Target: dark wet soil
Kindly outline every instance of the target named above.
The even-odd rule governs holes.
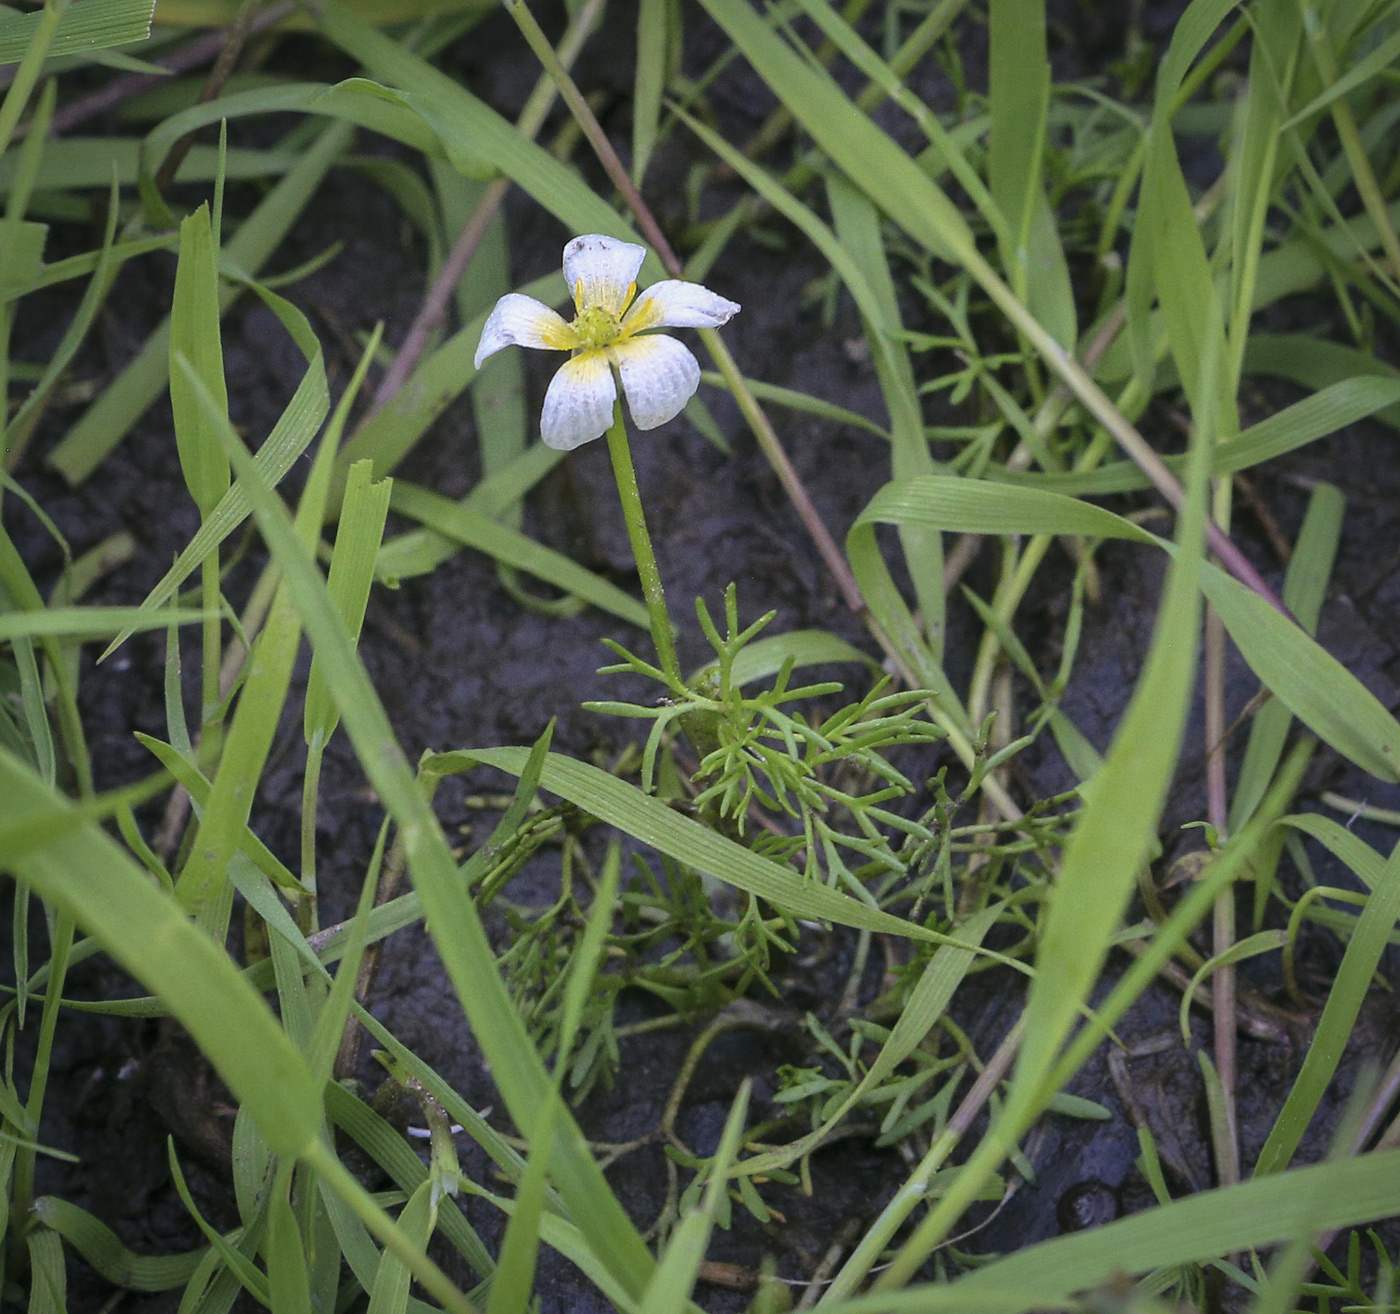
[[[634,681],[598,674],[604,636],[635,644],[640,636],[597,612],[551,620],[525,611],[502,589],[492,562],[463,551],[430,576],[373,592],[361,648],[406,752],[532,742],[553,718],[556,750],[608,763],[634,738],[636,725],[580,710],[587,698],[646,696]],[[62,1020],[41,1141],[81,1156],[81,1165],[42,1161],[40,1188],[93,1210],[139,1252],[172,1253],[199,1241],[170,1184],[164,1138],[172,1135],[205,1216],[220,1229],[236,1225],[226,1159],[232,1114],[216,1081],[174,1026],[69,1013]],[[1165,985],[1151,991],[1118,1028],[1127,1048],[1115,1071],[1101,1051],[1071,1088],[1108,1111],[1102,1122],[1050,1115],[1023,1147],[1035,1173],[958,1249],[1000,1252],[1149,1206],[1153,1197],[1137,1167],[1136,1121],[1152,1130],[1176,1195],[1214,1183],[1199,1066],[1176,1032],[1177,996]],[[706,395],[734,451],[725,455],[680,421],[635,443],[638,472],[674,613],[688,621],[695,595],[715,606],[734,580],[745,618],[776,610],[772,631],[822,627],[873,650],[826,575],[778,484],[725,396]],[[1256,487],[1286,533],[1296,532],[1311,482],[1330,479],[1348,495],[1348,520],[1320,638],[1391,708],[1400,700],[1400,475],[1389,430],[1361,424],[1262,470]],[[860,325],[844,300],[828,327],[811,292],[823,268],[792,232],[769,220],[760,239],[737,238],[706,281],[745,306],[725,335],[746,373],[883,419],[878,386],[859,349]],[[79,554],[121,530],[134,535],[136,555],[100,582],[94,599],[137,604],[197,526],[181,484],[167,408],[159,404],[85,485],[68,490],[42,459],[76,409],[56,413],[18,473]],[[290,292],[315,320],[341,381],[350,371],[349,336],[384,318],[390,342],[401,338],[421,296],[424,256],[392,200],[351,169],[337,169],[273,266],[288,269],[337,239],[345,252]],[[812,1162],[814,1192],[777,1184],[764,1191],[774,1216],[761,1225],[737,1208],[697,1299],[715,1312],[744,1307],[744,1283],[770,1255],[786,1280],[812,1275],[834,1240],[873,1219],[909,1170],[901,1155],[857,1134],[821,1151]],[[754,1119],[774,1116],[778,1065],[818,1063],[799,1011],[827,1011],[849,974],[854,942],[838,932],[833,944],[805,943],[779,974],[787,1005],[713,1043],[689,1087],[676,1130],[698,1154],[711,1153],[741,1079],[754,1078]],[[1139,548],[1102,548],[1103,598],[1091,606],[1065,710],[1102,751],[1142,667],[1161,581],[1161,561]],[[398,1037],[510,1130],[427,934],[411,928],[387,942],[372,1009]],[[100,668],[84,653],[82,697],[100,787],[127,782],[150,768],[132,732],[164,733],[161,641],[140,636]],[[630,557],[602,444],[579,450],[527,499],[526,531],[631,587]],[[773,412],[783,443],[837,540],[884,479],[889,457],[876,437],[791,413]],[[578,1111],[586,1133],[602,1142],[626,1142],[656,1127],[697,1026],[624,1040],[618,1088],[593,1094]],[[356,892],[382,816],[342,735],[328,752],[317,846],[329,917]],[[225,320],[226,362],[237,421],[255,439],[266,433],[296,382],[296,359],[263,308],[244,301]],[[167,304],[174,260],[158,256],[126,268],[76,376],[100,385],[129,357]],[[1279,1041],[1241,1036],[1240,1121],[1247,1164],[1257,1152],[1295,1074],[1313,1017],[1304,1013]],[[280,733],[253,818],[259,833],[288,862],[296,855],[303,753],[298,715]],[[469,489],[478,469],[468,404],[450,407],[400,472],[451,497]],[[1317,1158],[1363,1064],[1387,1061],[1400,1031],[1384,996],[1365,1015],[1302,1157]],[[498,57],[513,38],[495,18],[451,56],[464,79],[507,112],[523,99],[522,68]],[[1018,979],[985,973],[959,994],[953,1013],[985,1056],[1012,1022],[1022,1000]],[[1202,728],[1198,707],[1163,830],[1164,864],[1202,841],[1181,826],[1202,816]],[[620,1158],[608,1178],[639,1226],[648,1227],[665,1200],[667,1162],[655,1143]],[[515,271],[520,282],[550,269],[567,234],[519,196],[507,202]],[[1024,610],[1027,638],[1052,656],[1063,632],[1067,562],[1056,559]],[[1325,752],[1309,774],[1301,809],[1326,789],[1394,808],[1400,796]],[[589,56],[582,81],[612,92],[609,126],[625,140],[631,68],[623,42]],[[564,1260],[545,1254],[540,1287],[545,1311],[608,1308]],[[40,582],[51,582],[62,561],[40,526],[13,500],[6,523]],[[1067,789],[1073,780],[1047,740],[1019,760],[1017,785],[1030,799]],[[676,143],[660,159],[652,188],[664,225],[679,230],[688,147]],[[769,102],[739,69],[715,97],[741,136],[752,130]],[[465,796],[502,785],[484,774],[444,786],[437,801],[448,832],[484,824]],[[1330,935],[1308,933],[1298,959],[1305,987],[1320,1000],[1341,953]],[[22,311],[33,359],[50,349],[72,305],[60,296]],[[960,599],[951,610],[950,676],[964,686],[978,629]],[[95,958],[74,971],[70,994],[101,999],[131,990],[110,966]],[[1238,538],[1274,583],[1282,573],[1255,516],[1241,511]],[[70,1308],[103,1308],[112,1290],[75,1259]],[[1259,997],[1287,1008],[1273,956],[1241,973]],[[231,601],[242,604],[261,562],[255,546],[226,582]],[[1257,687],[1237,658],[1230,667],[1229,706],[1238,712]],[[523,898],[558,879],[547,855],[521,875]],[[500,1223],[479,1201],[465,1203],[470,1220],[494,1246]],[[706,656],[695,625],[686,624],[680,644],[688,668]],[[532,356],[526,363],[535,406],[553,364]],[[331,77],[323,51],[300,39],[286,49]],[[174,1309],[174,1296],[125,1296],[121,1309]],[[484,1154],[464,1143],[464,1168],[495,1187]],[[1321,881],[1354,883],[1321,852],[1311,854]],[[989,552],[967,578],[984,595],[991,583]],[[647,1017],[649,1002],[623,995],[621,1020]],[[1088,64],[1116,38],[1085,31]],[[1276,388],[1259,396],[1261,413],[1292,398]],[[1209,1021],[1194,1018],[1193,1044],[1209,1046]],[[1388,848],[1385,832],[1356,823],[1371,844]]]

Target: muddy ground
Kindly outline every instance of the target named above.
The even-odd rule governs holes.
[[[433,574],[372,595],[361,648],[406,751],[528,743],[554,718],[556,750],[608,762],[636,735],[636,724],[581,711],[583,699],[640,695],[636,683],[597,674],[604,638],[639,638],[596,611],[557,621],[523,611],[500,586],[492,563],[463,551]],[[227,1172],[228,1109],[217,1083],[172,1027],[65,1014],[41,1140],[81,1156],[81,1165],[42,1161],[40,1188],[93,1210],[139,1252],[186,1250],[198,1239],[170,1185],[164,1138],[172,1133],[209,1219],[222,1228],[236,1223]],[[726,397],[706,395],[734,451],[724,455],[681,420],[639,440],[633,450],[674,614],[688,622],[693,596],[716,603],[735,580],[745,618],[775,609],[774,630],[824,627],[874,651],[827,577],[779,486]],[[1050,1117],[1025,1147],[1037,1175],[959,1248],[980,1253],[1009,1250],[1152,1203],[1136,1167],[1135,1116],[1153,1128],[1178,1195],[1214,1181],[1197,1060],[1174,1036],[1177,996],[1153,990],[1119,1029],[1130,1051],[1115,1077],[1100,1054],[1073,1087],[1110,1111],[1106,1122]],[[1319,637],[1391,708],[1400,682],[1400,470],[1390,429],[1361,424],[1263,469],[1256,488],[1287,534],[1297,530],[1310,480],[1332,480],[1348,497],[1346,530]],[[765,242],[737,238],[706,281],[745,306],[725,335],[748,376],[810,392],[882,420],[881,401],[852,307],[844,300],[829,331],[807,294],[823,268],[794,234],[770,221]],[[167,407],[162,402],[85,485],[68,490],[42,461],[77,409],[52,415],[18,475],[79,553],[123,529],[135,536],[137,554],[100,583],[94,601],[137,604],[197,526],[181,482]],[[273,266],[288,269],[338,239],[346,250],[290,293],[315,321],[340,380],[349,375],[347,335],[385,319],[390,342],[403,334],[421,296],[423,253],[393,201],[353,169],[337,169]],[[765,1197],[784,1217],[762,1227],[736,1209],[733,1231],[717,1236],[711,1253],[741,1279],[770,1254],[787,1280],[809,1277],[835,1237],[875,1216],[908,1171],[899,1154],[855,1136],[815,1157],[816,1193],[774,1186]],[[710,1153],[741,1078],[755,1078],[755,1119],[772,1115],[778,1064],[814,1061],[799,1010],[827,1008],[848,974],[854,938],[838,933],[832,944],[806,943],[781,975],[790,1008],[715,1041],[690,1087],[677,1130],[699,1153]],[[1146,653],[1162,564],[1140,548],[1102,548],[1103,598],[1091,608],[1066,712],[1104,750]],[[478,1106],[499,1105],[427,935],[410,929],[388,941],[374,1013]],[[100,787],[128,782],[151,767],[132,731],[163,735],[161,640],[140,636],[101,668],[85,653],[82,697]],[[631,588],[636,585],[602,443],[578,451],[528,498],[526,530]],[[888,469],[881,439],[790,413],[773,413],[784,444],[838,542]],[[225,320],[226,364],[236,420],[254,438],[266,433],[297,380],[297,357],[263,307],[245,299]],[[604,1142],[630,1140],[655,1126],[696,1026],[626,1041],[619,1088],[592,1096],[578,1112],[586,1132]],[[328,753],[317,847],[331,915],[357,890],[381,817],[342,735]],[[162,255],[127,266],[74,377],[103,383],[131,354],[166,306],[175,261]],[[1313,1017],[1298,1014],[1273,1042],[1241,1036],[1241,1125],[1246,1163],[1256,1154],[1295,1074]],[[303,755],[299,715],[282,729],[254,816],[258,832],[286,861],[295,862]],[[428,433],[401,473],[451,497],[464,494],[477,472],[469,405],[461,401]],[[504,18],[491,18],[446,61],[472,88],[509,113],[524,96],[526,66],[498,57],[516,43]],[[1023,997],[1017,979],[986,973],[959,995],[954,1012],[985,1056],[1010,1024]],[[516,275],[521,282],[551,269],[568,234],[516,194],[508,203]],[[644,1227],[662,1205],[665,1160],[655,1144],[624,1157],[608,1172],[621,1200]],[[1199,708],[1163,831],[1167,861],[1202,841],[1179,826],[1203,815]],[[1051,667],[1063,627],[1067,564],[1055,559],[1025,609],[1025,636]],[[1388,996],[1376,997],[1334,1087],[1329,1122],[1364,1062],[1387,1061],[1400,1033]],[[612,93],[604,122],[624,141],[631,61],[621,44],[584,58],[580,81]],[[1325,788],[1394,808],[1400,796],[1325,753],[1309,773],[1302,809]],[[737,67],[714,97],[735,137],[748,136],[769,106],[763,89]],[[547,1253],[540,1287],[547,1312],[608,1308],[565,1262]],[[24,354],[37,361],[52,347],[72,303],[58,294],[23,309]],[[54,580],[61,558],[39,525],[12,500],[6,523],[41,582]],[[672,142],[648,187],[672,232],[683,222],[677,199],[692,148]],[[1072,783],[1048,741],[1020,759],[1017,786],[1029,799]],[[1077,71],[1099,67],[1121,47],[1121,31],[1080,29],[1058,55]],[[1340,953],[1331,936],[1309,932],[1298,959],[1304,985],[1320,1000]],[[447,827],[484,826],[464,795],[502,786],[485,773],[444,786],[438,801]],[[964,687],[978,627],[960,598],[951,606],[949,671]],[[132,989],[110,966],[93,959],[74,972],[70,994],[103,999]],[[297,37],[274,60],[309,77],[348,75],[311,41]],[[1282,570],[1256,515],[1241,511],[1237,537],[1273,584]],[[105,1309],[114,1292],[75,1259],[70,1309]],[[1288,1009],[1273,956],[1243,974],[1262,999]],[[255,547],[230,576],[227,593],[240,606],[261,561]],[[698,1296],[713,1311],[742,1309],[748,1295],[709,1283]],[[1230,707],[1237,712],[1257,688],[1238,660],[1230,673]],[[120,1297],[121,1310],[174,1310],[178,1295]],[[544,894],[558,869],[546,854],[519,879]],[[470,1219],[494,1245],[499,1221],[475,1200],[465,1203]],[[554,363],[531,355],[528,375],[536,406]],[[692,667],[705,656],[695,625],[684,626],[682,661]],[[1262,415],[1293,398],[1272,384],[1250,399]],[[463,1142],[464,1167],[493,1186],[484,1156]],[[1320,880],[1352,885],[1344,871],[1314,853]],[[967,578],[984,595],[992,579],[987,552]],[[1303,1157],[1321,1154],[1328,1129],[1320,1118]],[[626,1018],[646,1017],[650,1003],[623,996]],[[703,31],[693,52],[698,63],[718,39]],[[1358,822],[1367,841],[1388,849],[1387,835]],[[1195,1042],[1209,1046],[1209,1023],[1195,1019]],[[57,234],[80,250],[87,233]]]

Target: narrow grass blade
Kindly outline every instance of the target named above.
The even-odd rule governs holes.
[[[393,488],[392,509],[461,544],[490,555],[497,560],[524,571],[582,599],[644,630],[650,627],[645,606],[604,579],[564,556],[464,505],[402,481]]]
[[[270,1202],[267,1247],[268,1290],[272,1308],[280,1314],[312,1314],[306,1257],[299,1231],[297,1219],[288,1196],[291,1172],[289,1167],[281,1173],[279,1182],[274,1186]]]
[[[1279,1173],[1289,1165],[1337,1068],[1367,992],[1400,913],[1400,844],[1396,846],[1383,867],[1349,942],[1299,1074],[1259,1156],[1255,1171],[1256,1178]]]
[[[1358,679],[1295,624],[1222,571],[1209,567],[1202,576],[1202,588],[1221,618],[1239,650],[1261,681],[1306,725],[1334,749],[1372,774],[1387,781],[1400,780],[1400,723]]]
[[[144,41],[149,37],[155,0],[86,0],[81,4],[65,12],[50,40],[45,55],[49,59]],[[28,44],[38,30],[42,14],[37,12],[20,14],[11,12],[0,27],[0,65],[13,63],[23,58]]]
[[[242,1103],[247,1105],[276,1152],[294,1157],[316,1136],[320,1121],[320,1099],[308,1069],[268,1010],[221,949],[189,921],[175,901],[158,892],[147,876],[92,822],[44,847],[19,858],[13,868],[44,897],[62,905],[136,978],[168,1003]],[[70,806],[44,787],[32,772],[0,750],[0,786],[11,817],[18,820],[65,812]]]
[[[1306,633],[1314,636],[1341,533],[1345,504],[1342,494],[1331,484],[1321,483],[1314,487],[1286,574],[1283,600]],[[1229,831],[1237,831],[1257,807],[1280,760],[1292,718],[1285,704],[1272,699],[1256,713],[1231,803]]]
[[[374,566],[387,516],[393,481],[372,482],[372,462],[360,461],[351,466],[342,503],[335,544],[326,585],[353,644],[358,641],[374,573]],[[325,744],[333,734],[339,719],[325,682],[324,670],[313,657],[305,698],[303,725],[307,742]]]
[[[797,873],[758,855],[677,812],[661,800],[594,766],[557,754],[550,754],[541,773],[540,786],[573,802],[591,814],[660,851],[799,915],[935,942],[951,940],[818,884],[805,883]],[[445,774],[484,764],[519,775],[529,756],[524,748],[468,749],[429,758],[426,768]]]
[[[164,1291],[185,1284],[208,1252],[206,1248],[178,1255],[160,1256],[137,1255],[125,1247],[113,1231],[90,1213],[67,1201],[46,1195],[36,1200],[33,1207],[36,1218],[64,1238],[75,1251],[113,1286],[148,1292]]]
[[[262,477],[275,487],[307,449],[324,420],[330,404],[322,347],[303,313],[285,299],[257,285],[252,285],[256,294],[280,320],[307,362],[307,369],[294,394],[254,459]],[[250,505],[244,488],[236,480],[208,515],[204,516],[199,530],[140,606],[143,612],[163,609],[189,575],[248,517]],[[126,631],[116,637],[101,656],[109,656],[127,637]]]
[[[48,457],[49,463],[72,485],[83,481],[124,437],[168,384],[169,318],[147,339],[137,356],[89,408]],[[345,149],[353,132],[349,125],[334,123],[327,127],[224,245],[225,262],[252,277],[280,243],[336,159]],[[238,288],[225,286],[219,295],[220,312],[226,312],[238,295]]]
[[[373,784],[406,839],[408,865],[439,952],[504,1099],[523,1126],[548,1090],[548,1077],[498,974],[495,956],[470,896],[462,889],[452,855],[436,819],[396,741],[380,701],[345,632],[312,559],[276,496],[262,483],[237,435],[225,428],[222,439],[238,476],[247,481],[259,528],[279,565],[314,650],[324,658],[327,680],[349,736]],[[571,1118],[563,1118],[556,1134],[554,1179],[600,1263],[626,1291],[638,1293],[644,1286],[654,1262],[587,1150]],[[359,1211],[365,1206],[354,1179],[326,1152],[312,1150],[311,1163]],[[379,1216],[366,1212],[362,1218],[387,1236]]]
[[[172,362],[176,354],[184,355],[223,413],[227,413],[228,398],[225,384],[219,324],[218,269],[208,206],[202,205],[181,223],[180,255],[171,312],[170,350]],[[177,448],[187,487],[203,518],[215,509],[230,485],[229,463],[182,373],[173,371],[169,380]]]
[[[411,1271],[396,1255],[386,1249],[382,1254],[370,1297],[368,1314],[405,1314],[408,1302]],[[433,1205],[431,1180],[425,1180],[412,1195],[399,1216],[399,1226],[412,1243],[425,1250],[435,1225],[436,1210]]]
[[[839,242],[862,273],[880,318],[872,321],[867,315],[862,317],[891,421],[892,477],[897,482],[934,472],[935,465],[929,452],[914,375],[904,337],[894,285],[885,255],[878,212],[864,195],[840,177],[831,177],[826,184]],[[941,534],[911,526],[900,529],[901,542],[933,659],[941,663],[944,645],[945,607]]]
[[[667,61],[668,39],[667,18],[670,7],[668,0],[640,0],[637,23],[636,64],[633,105],[631,177],[639,186],[644,177],[657,137]]]
[[[686,1314],[691,1294],[706,1254],[718,1207],[726,1189],[728,1175],[742,1138],[752,1087],[751,1079],[745,1078],[730,1110],[715,1154],[709,1164],[706,1186],[700,1206],[681,1218],[642,1297],[642,1306],[650,1314]]]

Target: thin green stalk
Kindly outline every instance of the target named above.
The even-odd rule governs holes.
[[[631,456],[620,399],[614,403],[614,421],[607,433],[608,445],[633,555],[636,562],[648,610],[653,638],[661,664],[669,682],[678,690],[684,686],[659,570],[656,563]]]
[[[74,916],[68,909],[59,906],[53,919],[54,932],[49,965],[49,982],[45,991],[39,1037],[25,1109],[31,1127],[37,1128],[40,1124],[52,1059],[54,1035],[62,1002],[62,993],[75,933]],[[36,1150],[32,1145],[26,1144],[19,1147],[15,1160],[13,1184],[11,1192],[11,1224],[22,1235],[30,1224],[29,1212],[33,1202]]]

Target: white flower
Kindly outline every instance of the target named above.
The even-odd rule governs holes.
[[[572,352],[548,387],[541,420],[541,436],[546,445],[566,452],[602,435],[612,423],[616,391],[614,370],[619,378],[637,428],[650,430],[677,416],[697,390],[701,370],[692,353],[676,339],[663,334],[638,335],[647,330],[671,327],[716,327],[727,322],[741,307],[698,284],[677,280],[661,281],[638,295],[635,280],[645,256],[645,248],[596,234],[576,237],[563,248],[563,274],[574,298],[576,314],[571,323],[535,299],[515,292],[501,298],[486,321],[475,357],[475,367],[504,346],[515,345]]]

